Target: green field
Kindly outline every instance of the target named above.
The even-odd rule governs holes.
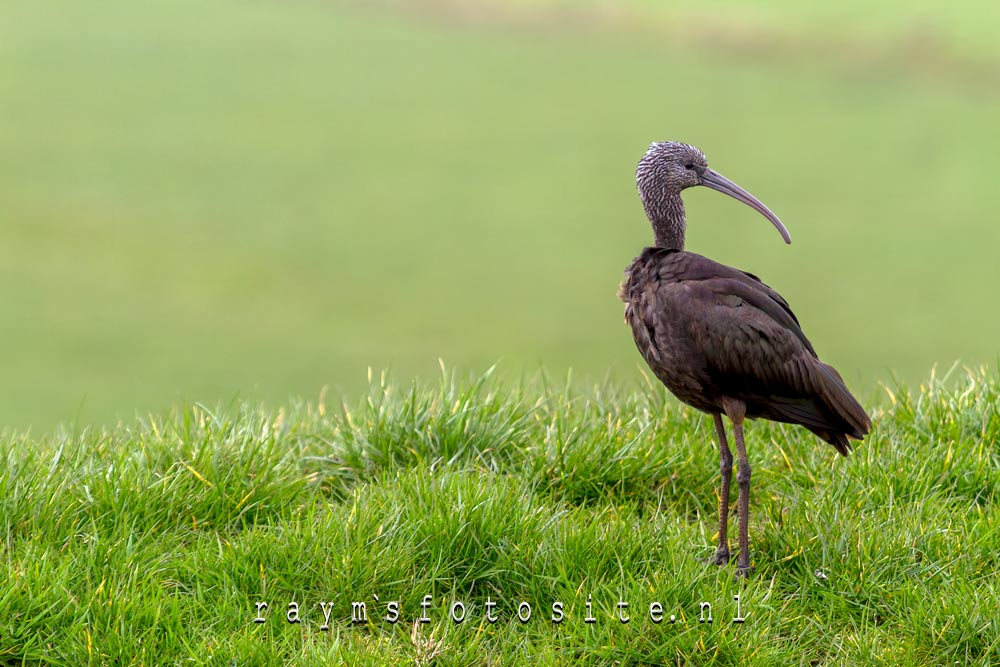
[[[718,465],[710,419],[679,407],[657,387],[631,392],[609,383],[583,393],[540,381],[512,388],[488,376],[473,384],[443,379],[438,386],[398,386],[374,380],[367,398],[344,408],[316,403],[271,411],[243,407],[217,412],[196,406],[125,428],[47,439],[4,438],[0,443],[0,523],[6,530],[0,560],[0,663],[30,665],[570,665],[807,665],[990,666],[1000,661],[1000,591],[996,571],[1000,526],[1000,384],[986,372],[959,377],[952,390],[933,382],[923,392],[894,391],[869,437],[846,459],[802,429],[754,421],[747,431],[753,474],[750,529],[753,575],[735,583],[732,569],[702,565],[715,551]],[[352,623],[352,602],[365,602],[368,623]],[[456,600],[466,607],[464,623],[450,621]],[[562,623],[552,623],[553,602],[563,602]],[[709,602],[714,623],[701,623],[702,602]],[[654,601],[664,610],[659,625],[648,616]],[[298,623],[287,622],[291,602],[299,604]],[[488,602],[495,602],[496,624],[485,621]],[[399,604],[396,623],[386,621],[392,600]],[[744,623],[735,624],[737,594]],[[257,624],[259,601],[269,606]]]
[[[1000,450],[998,362],[1000,209],[1000,4],[943,2],[694,2],[526,0],[102,2],[0,4],[0,663],[27,665],[293,664],[542,665],[1000,665]],[[703,147],[715,168],[753,192],[783,218],[795,241],[789,248],[755,212],[706,189],[686,193],[690,249],[758,274],[788,299],[821,356],[839,369],[874,417],[873,431],[846,460],[801,428],[752,422],[751,579],[700,563],[715,551],[718,463],[711,420],[679,404],[645,373],[614,295],[624,268],[652,237],[635,193],[633,168],[651,140],[680,139]],[[367,603],[369,623],[351,623],[352,602]],[[468,621],[448,620],[454,601],[465,603]],[[498,623],[484,622],[486,600],[498,601]],[[715,623],[699,623],[701,601],[712,603]],[[384,622],[388,601],[399,601],[399,622]],[[284,620],[292,601],[301,603],[301,624]],[[555,600],[565,603],[565,622],[549,621]],[[651,602],[662,603],[664,622],[648,620]],[[529,623],[516,619],[520,601],[533,607]],[[619,622],[618,600],[629,602],[630,623]],[[429,594],[431,623],[415,623]],[[261,601],[270,604],[266,622],[253,622]],[[746,622],[733,624],[737,593]]]
[[[714,167],[754,192],[785,220],[796,242],[788,248],[754,212],[708,190],[688,194],[689,248],[759,274],[788,298],[816,347],[866,401],[878,400],[877,380],[898,377],[914,385],[935,365],[996,363],[1000,312],[996,305],[1000,150],[1000,97],[988,77],[1000,54],[985,38],[996,8],[908,11],[900,2],[852,20],[846,12],[786,11],[782,2],[700,19],[694,2],[659,11],[644,3],[604,25],[591,5],[486,3],[462,14],[445,2],[403,12],[326,2],[182,2],[167,3],[6,3],[0,11],[0,363],[0,425],[42,434],[61,424],[107,424],[189,401],[264,400],[279,406],[290,396],[356,395],[366,384],[366,369],[392,367],[400,377],[432,377],[440,359],[464,372],[478,373],[498,360],[508,378],[542,369],[559,378],[571,367],[581,388],[608,376],[637,383],[639,362],[614,295],[623,268],[651,237],[634,190],[633,167],[651,139],[679,138],[704,147]],[[893,51],[917,25],[933,36],[909,50]]]

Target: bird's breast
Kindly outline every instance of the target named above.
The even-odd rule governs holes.
[[[713,406],[705,401],[710,395],[703,359],[687,325],[691,314],[691,286],[682,281],[684,256],[676,250],[666,254],[658,249],[648,249],[630,264],[617,294],[625,304],[625,321],[631,328],[636,346],[653,373],[680,400],[702,410],[711,410]]]

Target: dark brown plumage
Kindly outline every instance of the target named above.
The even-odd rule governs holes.
[[[870,420],[834,368],[820,361],[786,301],[757,277],[684,250],[685,215],[680,191],[701,184],[726,193],[758,210],[775,225],[788,243],[791,238],[778,218],[748,193],[709,168],[703,153],[695,147],[676,142],[653,143],[636,170],[639,193],[654,231],[655,245],[647,248],[629,265],[618,296],[626,303],[625,320],[631,327],[637,347],[655,375],[681,401],[713,416],[720,445],[721,478],[719,543],[714,562],[721,565],[729,562],[727,534],[728,498],[733,463],[721,415],[726,414],[732,422],[738,458],[739,575],[746,575],[750,570],[747,529],[750,476],[743,435],[743,418],[761,418],[804,426],[847,456],[851,448],[849,439],[862,439],[870,428]]]

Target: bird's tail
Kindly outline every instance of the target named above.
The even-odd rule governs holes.
[[[864,409],[850,392],[840,375],[832,366],[819,362],[819,376],[822,386],[820,396],[822,402],[838,423],[832,428],[809,429],[834,446],[845,457],[852,450],[849,438],[860,440],[868,433],[871,427],[871,421]]]

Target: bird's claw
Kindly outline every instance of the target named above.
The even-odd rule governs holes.
[[[728,549],[720,549],[712,556],[701,561],[706,565],[724,566],[728,565],[731,560],[731,555]]]

